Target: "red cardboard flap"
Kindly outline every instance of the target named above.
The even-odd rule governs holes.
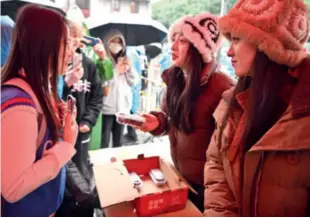
[[[159,157],[153,157],[141,158],[141,155],[139,159],[133,159],[123,160],[124,164],[129,172],[134,172],[138,174],[139,175],[148,175],[151,169],[155,169],[160,167],[159,162]]]

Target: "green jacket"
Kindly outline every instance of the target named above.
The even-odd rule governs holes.
[[[100,77],[103,84],[113,78],[113,62],[107,56],[105,60],[102,60],[97,56],[92,47],[86,47],[84,51],[87,56],[88,57],[95,63]],[[84,27],[85,27],[87,31],[86,34],[90,36],[90,34],[86,25],[84,23]]]
[[[113,77],[113,65],[112,61],[108,58],[104,59],[106,60],[101,60],[96,54],[93,49],[94,48],[88,47],[85,50],[86,55],[95,63],[100,77],[102,82],[103,83],[112,79]]]

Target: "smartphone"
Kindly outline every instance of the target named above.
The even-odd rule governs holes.
[[[88,36],[84,36],[83,40],[82,38],[82,43],[86,45],[87,46],[93,47],[99,43],[99,40],[96,38]]]
[[[73,70],[75,68],[81,63],[83,58],[82,54],[78,53],[74,53],[73,58],[72,56],[72,60],[68,67],[68,71]]]
[[[67,104],[69,113],[72,113],[74,110],[74,108],[76,104],[76,98],[71,95],[68,95],[67,100]]]
[[[73,68],[77,67],[82,61],[82,54],[78,53],[76,53],[73,55],[73,59],[72,62]]]

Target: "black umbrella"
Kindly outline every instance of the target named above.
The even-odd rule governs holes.
[[[13,19],[15,21],[16,19],[16,15],[19,9],[20,8],[25,5],[30,3],[35,4],[36,4],[47,7],[51,9],[53,9],[59,12],[64,15],[65,15],[65,12],[54,3],[48,0],[1,0],[1,15],[7,15]]]
[[[156,42],[160,42],[166,37],[168,30],[164,25],[159,22],[154,20],[147,16],[135,14],[114,13],[99,21],[89,20],[88,19],[87,24],[91,35],[97,37],[101,38],[103,40],[106,35],[109,31],[113,29],[117,29],[122,32],[125,38],[127,45],[133,46],[144,45]]]
[[[148,58],[148,59],[152,59],[159,55],[162,51],[162,47],[160,43],[153,43],[151,44],[143,46],[145,47],[145,52]]]

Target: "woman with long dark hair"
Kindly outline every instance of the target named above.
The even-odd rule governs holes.
[[[205,153],[208,147],[215,126],[215,122],[212,115],[222,97],[222,93],[233,86],[233,81],[226,75],[218,71],[216,57],[219,48],[221,43],[221,37],[218,30],[217,17],[208,13],[203,13],[195,16],[186,16],[178,20],[169,30],[169,39],[172,44],[172,52],[173,66],[163,73],[163,79],[167,85],[166,92],[162,101],[162,111],[144,115],[146,121],[140,129],[151,133],[158,136],[166,133],[169,135],[171,150],[171,155],[175,166],[179,171],[189,182],[193,188],[197,191],[198,195],[190,193],[189,196],[199,209],[203,210],[204,191],[203,178],[204,164],[206,160]]]
[[[65,186],[65,166],[75,153],[74,147],[78,131],[75,120],[76,109],[67,113],[59,109],[60,102],[57,93],[57,77],[66,71],[69,57],[68,48],[70,44],[68,27],[63,16],[52,10],[32,5],[28,5],[19,10],[14,31],[10,55],[1,73],[1,168],[1,184],[2,208],[1,212],[3,216],[49,216],[55,213],[62,202]],[[63,140],[59,139],[61,133]]]
[[[307,40],[309,32],[308,10],[305,4],[300,0],[271,1],[267,0],[261,1],[239,0],[230,12],[219,21],[220,29],[232,43],[227,55],[232,58],[232,63],[239,80],[236,87],[224,93],[223,99],[214,113],[217,127],[207,152],[207,160],[205,170],[205,216],[309,216],[310,200],[310,138],[309,134],[310,124],[310,58],[303,46]]]

